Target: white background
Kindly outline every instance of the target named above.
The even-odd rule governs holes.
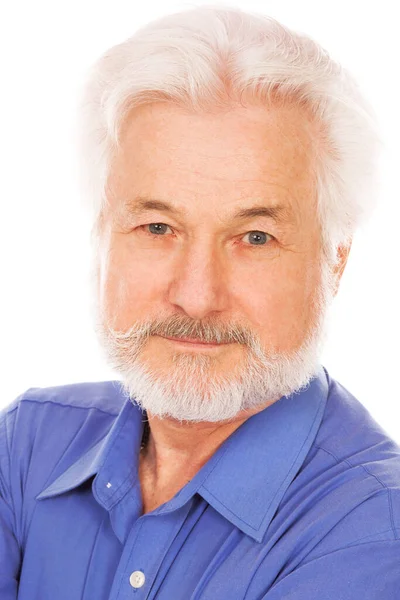
[[[122,0],[72,0],[68,2],[13,0],[0,8],[1,197],[0,230],[1,281],[1,383],[0,406],[5,406],[29,387],[59,385],[75,382],[119,378],[104,363],[92,329],[89,292],[87,282],[89,262],[89,224],[80,206],[73,141],[75,106],[85,70],[104,50],[133,34],[136,28],[162,14],[192,7],[192,3]],[[293,28],[310,34],[353,73],[377,113],[385,146],[382,162],[380,205],[368,225],[356,236],[332,317],[330,335],[322,361],[330,373],[358,397],[391,436],[400,441],[400,394],[398,389],[399,287],[399,143],[400,129],[398,87],[400,47],[395,2],[388,0],[379,2],[306,0],[238,1],[237,7],[271,15]]]

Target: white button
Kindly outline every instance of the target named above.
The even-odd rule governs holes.
[[[139,588],[143,586],[145,582],[145,576],[143,572],[139,571],[134,571],[130,576],[130,583],[133,588]]]

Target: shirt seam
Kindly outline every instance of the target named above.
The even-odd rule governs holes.
[[[350,548],[357,547],[366,546],[370,544],[379,544],[396,543],[400,543],[399,538],[388,540],[375,540],[358,543],[349,544],[335,549],[329,552],[322,554],[311,559],[305,562],[301,562],[294,570],[300,569],[302,567],[312,563],[317,560],[321,559]],[[290,575],[290,573],[287,574]]]
[[[354,545],[358,545],[365,542],[369,538],[373,538],[379,536],[384,535],[388,533],[393,533],[392,528],[391,528],[389,529],[388,529],[364,536],[345,546],[347,549],[347,547],[351,547]],[[370,542],[377,541],[375,542],[382,541],[391,541],[389,540],[385,540],[371,539]],[[395,538],[393,539],[397,539],[399,538]]]
[[[367,468],[365,464],[361,463],[358,465],[354,465],[350,460],[343,458],[345,459],[340,460],[334,453],[319,445],[315,445],[315,447],[325,452],[334,458],[339,465],[341,461],[345,463],[351,468],[361,467],[368,475],[374,478],[387,493],[388,506],[388,510],[390,522],[391,527],[394,539],[399,539],[399,536],[397,534],[397,528],[395,524],[393,510],[391,490],[378,476],[373,473]]]
[[[7,469],[8,471],[6,479],[6,483],[8,487],[9,495],[11,502],[10,504],[4,496],[3,499],[8,507],[12,514],[13,518],[13,534],[18,544],[20,551],[22,548],[22,544],[21,540],[17,534],[17,516],[14,499],[12,491],[11,480],[11,456],[8,438],[8,434],[9,430],[6,418],[5,418],[3,422],[6,440],[7,462]],[[12,437],[14,437],[15,431],[15,424],[14,422]]]
[[[114,413],[108,412],[98,407],[94,406],[84,406],[62,403],[52,400],[36,400],[29,398],[24,397],[20,399],[20,403],[25,402],[30,402],[35,403],[40,405],[49,403],[58,406],[63,407],[76,408],[86,410],[94,409],[101,413],[106,414],[110,416],[118,416],[121,412]],[[9,412],[6,414],[10,414],[19,407],[17,405]]]
[[[395,536],[395,539],[398,539],[399,536],[397,534],[398,529],[395,524],[394,517],[393,507],[392,498],[392,491],[389,487],[388,490],[388,496],[389,506],[391,521],[392,528]]]
[[[380,540],[370,541],[362,543],[358,543],[351,545],[341,547],[334,550],[318,556],[306,562],[302,562],[298,565],[291,571],[287,573],[284,577],[273,583],[269,591],[273,591],[276,586],[277,586],[288,577],[301,570],[302,568],[307,566],[318,560],[320,560],[342,551],[349,549],[349,548],[366,546],[374,544],[378,544],[399,543],[398,539],[390,540]]]
[[[293,569],[284,576],[284,577],[273,583],[269,590],[272,592],[275,586],[277,586],[288,577],[300,570],[304,567],[311,564],[316,561],[330,556],[338,552],[341,552],[345,550],[353,547],[357,547],[366,546],[372,544],[380,544],[395,543],[399,543],[399,539],[395,539],[387,540],[376,540],[360,543],[356,543],[347,545],[336,549],[326,553],[321,554],[315,557],[310,560],[301,562]],[[250,583],[242,600],[246,600],[250,587]],[[251,583],[261,567],[263,563],[261,563],[253,577]]]
[[[394,521],[393,509],[391,495],[391,489],[381,481],[379,477],[370,472],[368,468],[364,465],[361,465],[367,473],[368,473],[376,479],[382,486],[387,492],[388,506],[390,521],[394,538],[397,539],[396,529]]]

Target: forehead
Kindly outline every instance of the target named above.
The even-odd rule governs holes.
[[[303,110],[293,105],[269,107],[236,107],[229,110],[203,114],[192,113],[169,103],[158,102],[135,108],[124,123],[121,133],[119,150],[112,158],[108,184],[111,194],[123,202],[139,196],[168,199],[186,205],[204,200],[217,202],[219,207],[226,206],[230,213],[233,205],[246,199],[270,198],[277,203],[296,201],[303,197],[312,198],[314,186],[314,156],[316,149],[313,125]]]

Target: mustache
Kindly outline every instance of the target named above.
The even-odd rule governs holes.
[[[199,342],[210,343],[236,343],[246,345],[250,345],[254,344],[254,334],[246,328],[241,325],[222,325],[213,321],[196,321],[180,316],[175,315],[164,319],[147,320],[142,323],[137,323],[133,325],[126,331],[122,332],[118,332],[108,327],[114,336],[125,339],[129,338],[140,341],[155,335],[159,335],[167,337],[189,337]]]

